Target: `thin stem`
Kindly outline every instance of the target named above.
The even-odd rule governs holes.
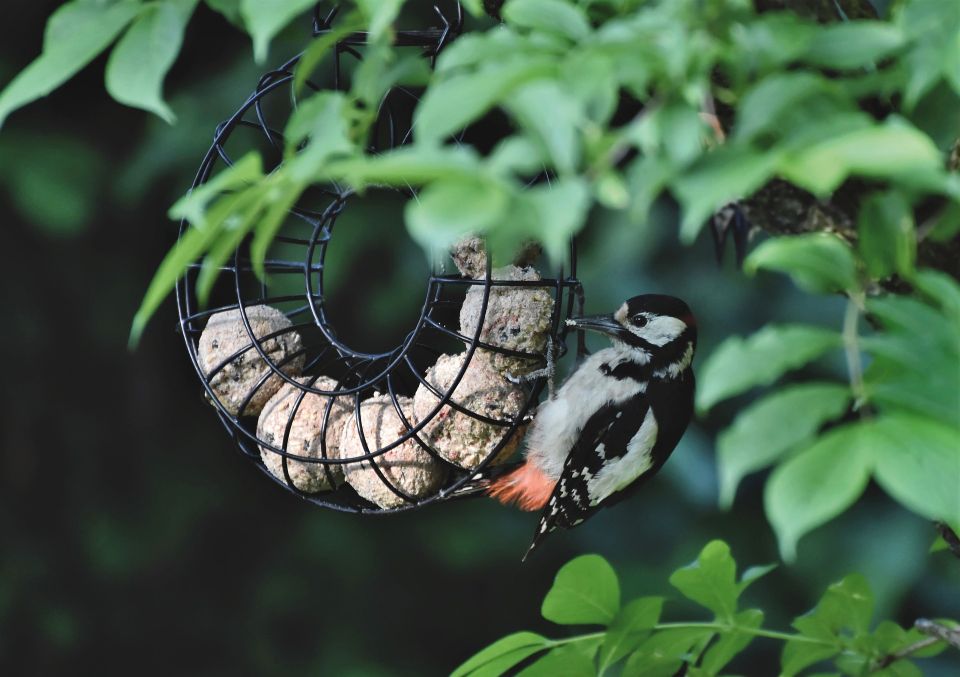
[[[548,643],[547,647],[554,647],[562,645],[606,637],[606,631],[602,631],[600,632],[592,633],[565,638],[552,640]]]
[[[861,293],[851,294],[848,302],[844,318],[842,335],[850,382],[855,399],[855,407],[858,408],[864,404],[867,398],[863,380],[863,370],[860,351],[858,327],[860,314],[863,303],[863,299]]]
[[[938,637],[926,637],[900,650],[885,656],[876,662],[871,668],[871,672],[875,672],[890,666],[890,665],[898,660],[910,657],[914,653],[933,645],[941,641]]]
[[[690,629],[702,629],[715,631],[738,632],[755,636],[784,641],[795,641],[834,647],[836,643],[826,640],[793,633],[788,633],[758,628],[750,628],[733,624],[727,624],[716,622],[676,622],[655,624],[650,630]],[[548,646],[553,647],[566,644],[592,640],[606,637],[607,632],[597,632],[560,639],[551,640]]]
[[[673,629],[706,629],[720,631],[735,631],[756,636],[785,641],[796,641],[827,646],[835,646],[834,642],[793,633],[788,633],[758,628],[752,628],[731,624],[704,622],[692,622],[690,623],[664,623],[658,624],[652,628],[656,630]]]

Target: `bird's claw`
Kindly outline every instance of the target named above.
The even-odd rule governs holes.
[[[732,234],[736,259],[738,268],[742,266],[746,253],[749,236],[752,226],[739,202],[731,202],[715,213],[711,220],[711,232],[713,236],[716,256],[719,265],[722,261],[728,236]]]

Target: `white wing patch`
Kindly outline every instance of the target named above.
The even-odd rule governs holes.
[[[640,428],[627,445],[627,452],[624,456],[608,461],[597,474],[586,481],[591,506],[595,506],[617,491],[624,489],[653,466],[652,451],[658,435],[658,426],[651,407],[647,413]]]

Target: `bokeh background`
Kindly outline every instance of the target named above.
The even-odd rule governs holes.
[[[187,188],[217,123],[229,115],[254,87],[260,73],[245,35],[201,5],[166,88],[179,121],[175,127],[112,102],[104,91],[102,58],[52,96],[13,115],[0,133],[0,227],[2,231],[0,442],[0,674],[381,675],[442,675],[488,642],[520,628],[562,634],[539,618],[539,603],[558,567],[577,553],[599,552],[620,571],[625,596],[671,593],[666,578],[712,538],[726,538],[742,566],[778,560],[774,537],[762,514],[762,476],[747,479],[731,512],[718,511],[713,439],[744,400],[736,400],[695,422],[660,477],[633,499],[599,515],[585,528],[556,536],[524,566],[519,564],[536,519],[483,500],[455,503],[391,517],[361,517],[324,511],[286,494],[239,456],[204,399],[177,332],[172,300],[158,313],[135,353],[125,348],[130,322],[153,271],[177,234],[165,211]],[[842,303],[799,294],[780,277],[744,278],[730,259],[718,266],[708,236],[688,249],[677,244],[674,210],[663,203],[645,228],[621,222],[620,216],[596,211],[581,241],[581,274],[590,310],[602,311],[643,290],[686,297],[700,318],[699,362],[726,335],[751,332],[769,321],[811,320],[838,327]],[[957,615],[960,605],[960,566],[946,554],[927,555],[934,529],[872,488],[853,510],[801,541],[798,562],[780,567],[746,595],[779,627],[812,606],[826,585],[851,571],[865,572],[878,598],[877,614],[908,625],[919,616]],[[422,297],[423,253],[406,238],[396,197],[371,195],[351,217],[365,233],[334,248],[337,314],[349,334],[374,344],[405,331]],[[7,0],[0,26],[0,85],[39,54],[44,20],[58,2]],[[780,644],[759,639],[733,667],[743,674],[775,674]],[[278,63],[301,49],[310,28],[305,21],[275,41],[269,62]],[[948,656],[924,665],[930,675],[957,674]],[[678,602],[667,607],[679,619],[697,612]],[[813,368],[842,374],[841,360]]]

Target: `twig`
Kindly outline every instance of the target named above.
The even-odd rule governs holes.
[[[956,649],[960,649],[960,628],[953,628],[928,619],[918,619],[914,625],[916,629],[925,634],[929,635],[937,641],[943,640]]]
[[[863,300],[861,294],[851,294],[845,314],[842,334],[851,387],[855,398],[854,406],[858,408],[863,405],[867,398],[863,380],[863,372],[859,346],[858,323]]]

